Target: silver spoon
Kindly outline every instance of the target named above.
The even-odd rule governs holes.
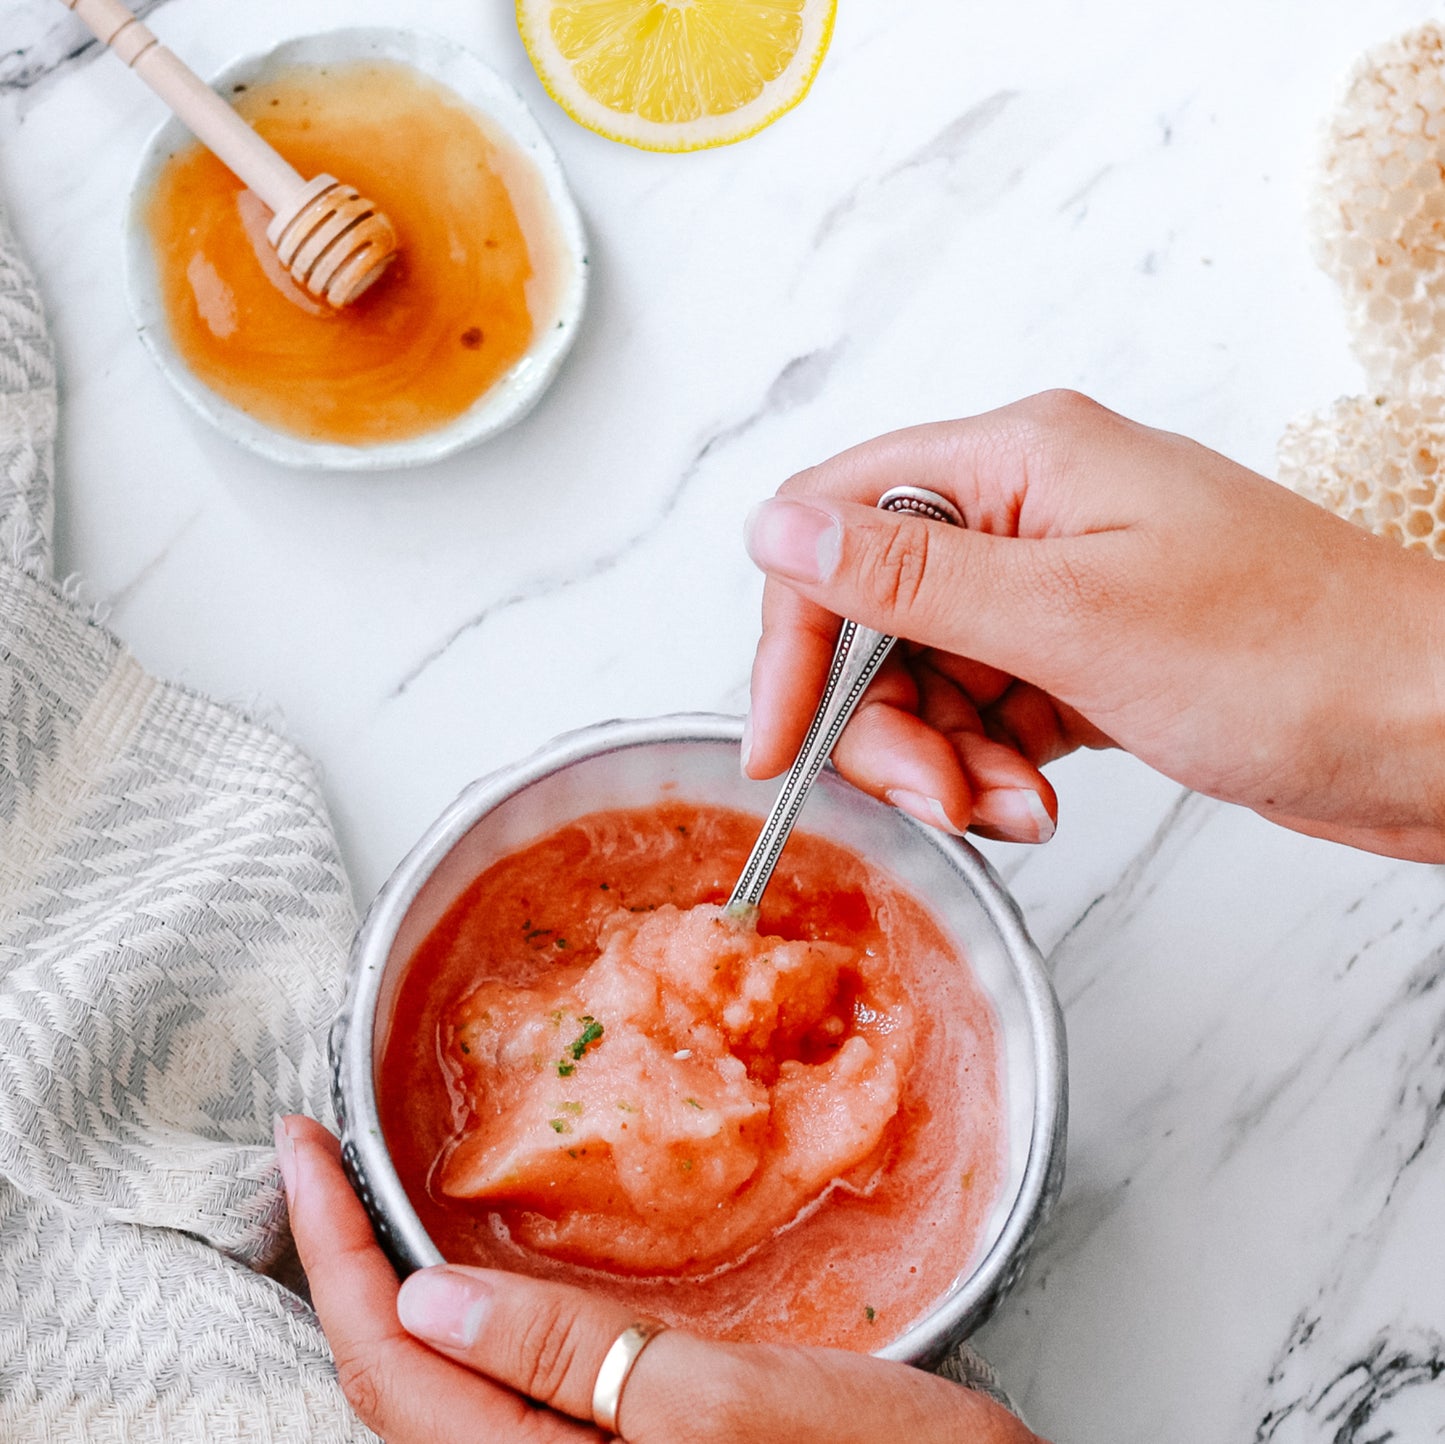
[[[898,638],[844,620],[822,696],[800,750],[727,903],[727,911],[736,917],[753,918],[809,791],[868,686]],[[964,520],[954,504],[937,493],[917,487],[901,486],[888,490],[876,503],[881,510],[907,513],[957,526]]]

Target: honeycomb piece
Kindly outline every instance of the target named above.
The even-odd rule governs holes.
[[[1445,490],[1439,486],[1445,475],[1445,397],[1416,394],[1406,398],[1344,398],[1326,410],[1295,420],[1279,442],[1280,480],[1300,494],[1365,529],[1445,560]]]
[[[1364,55],[1352,74],[1345,95],[1328,128],[1320,182],[1315,199],[1313,226],[1319,263],[1341,288],[1354,348],[1366,370],[1372,390],[1397,395],[1409,390],[1445,391],[1445,28],[1430,22]]]

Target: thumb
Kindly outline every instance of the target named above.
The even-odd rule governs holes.
[[[621,1302],[573,1287],[495,1270],[445,1264],[415,1272],[401,1285],[396,1314],[406,1331],[450,1358],[561,1413],[591,1422],[593,1391],[603,1360],[614,1341],[639,1315]],[[698,1415],[724,1417],[729,1346],[711,1344],[678,1330],[667,1330],[647,1343],[628,1376],[617,1425],[631,1441],[741,1437],[718,1433],[678,1434],[697,1424]]]
[[[837,1350],[712,1343],[679,1330],[667,1330],[645,1345],[626,1381],[617,1422],[619,1436],[633,1444],[733,1444],[745,1440],[758,1444],[857,1444],[904,1436],[920,1444],[967,1439],[976,1444],[1022,1444],[1035,1438],[1012,1416],[982,1396],[906,1366]],[[592,1420],[592,1390],[609,1346],[637,1316],[627,1305],[568,1286],[486,1269],[442,1265],[413,1274],[403,1285],[397,1304],[405,1329],[455,1361],[575,1419]]]
[[[1028,539],[990,534],[830,498],[780,496],[763,501],[747,519],[746,546],[756,565],[832,614],[1038,682],[1039,657],[1076,642],[1085,624],[1077,603],[1084,560],[1078,550],[1089,538]]]

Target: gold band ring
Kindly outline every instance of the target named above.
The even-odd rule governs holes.
[[[640,1354],[650,1341],[666,1329],[666,1325],[651,1321],[636,1321],[622,1331],[612,1344],[603,1359],[595,1381],[592,1400],[592,1416],[598,1427],[611,1433],[616,1433],[623,1390]]]

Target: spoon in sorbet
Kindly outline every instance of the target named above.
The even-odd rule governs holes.
[[[822,695],[797,757],[786,778],[728,902],[727,911],[736,918],[754,919],[762,896],[811,787],[866,690],[898,638],[844,620]],[[963,524],[963,517],[951,501],[930,490],[901,485],[885,492],[876,505],[883,510],[906,513],[956,526]]]
[[[62,0],[106,46],[140,76],[194,135],[232,171],[274,214],[265,234],[286,269],[299,286],[338,309],[351,303],[373,284],[396,256],[399,241],[391,221],[353,188],[324,173],[307,181],[216,93],[170,51],[118,0]]]

